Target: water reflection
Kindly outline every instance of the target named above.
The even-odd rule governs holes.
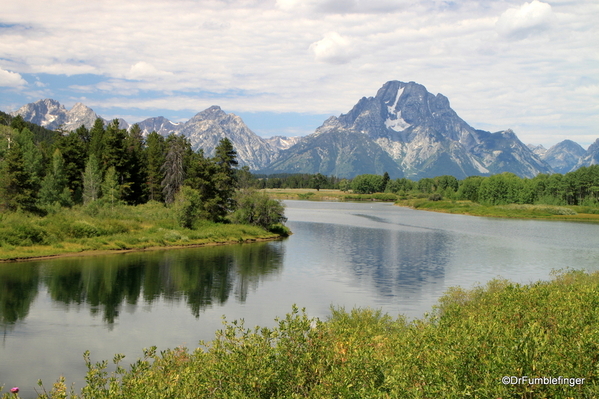
[[[283,258],[283,246],[260,243],[251,245],[217,246],[208,248],[123,254],[99,257],[69,258],[5,265],[0,266],[0,322],[10,330],[16,323],[25,319],[39,290],[46,290],[53,301],[67,308],[87,305],[92,315],[100,313],[104,322],[109,325],[114,324],[124,304],[130,310],[136,307],[140,301],[150,305],[159,298],[174,302],[185,301],[194,316],[198,318],[203,309],[214,304],[224,304],[232,295],[240,302],[245,302],[249,292],[257,286],[263,276],[280,272]]]
[[[34,266],[22,270],[19,265],[13,265],[0,266],[0,324],[7,326],[10,330],[17,321],[24,320],[28,314],[31,306],[37,295],[37,291],[39,282],[39,268]]]
[[[310,246],[315,253],[329,252],[333,263],[349,273],[354,281],[361,285],[369,285],[368,291],[379,297],[399,297],[419,291],[428,285],[440,283],[444,280],[446,266],[450,263],[453,252],[452,248],[454,239],[450,234],[440,230],[429,229],[409,230],[356,227],[335,224],[294,222],[292,226],[297,236],[310,237],[309,242],[300,242],[296,245]]]

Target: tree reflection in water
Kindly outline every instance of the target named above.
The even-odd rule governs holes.
[[[30,308],[40,289],[46,288],[52,300],[66,307],[88,305],[92,314],[102,313],[103,320],[110,325],[114,323],[123,304],[135,307],[140,300],[149,304],[161,298],[167,301],[186,301],[196,319],[205,308],[214,304],[224,304],[233,293],[237,301],[244,302],[250,290],[255,289],[261,278],[267,275],[280,272],[282,267],[283,247],[274,242],[163,251],[143,252],[92,257],[67,258],[2,265],[0,269],[0,322],[7,330],[26,318]]]

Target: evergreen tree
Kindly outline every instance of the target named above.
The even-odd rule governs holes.
[[[146,154],[144,150],[144,143],[142,131],[138,124],[134,124],[128,132],[125,140],[126,156],[123,173],[123,181],[128,183],[128,190],[125,194],[124,199],[130,204],[146,203],[148,190],[147,185],[147,162],[145,158]]]
[[[19,143],[22,153],[25,168],[29,176],[30,182],[34,191],[38,193],[44,172],[44,160],[43,153],[35,143],[33,134],[27,127],[16,133],[15,141]]]
[[[162,168],[165,162],[165,138],[154,131],[147,136],[147,145],[145,149],[145,157],[147,168],[147,188],[149,200],[162,201],[163,197],[161,183],[165,177]]]
[[[318,191],[324,186],[328,183],[326,176],[325,176],[320,173],[318,173],[312,177],[312,187],[316,189]]]
[[[56,149],[53,155],[50,169],[42,181],[39,198],[40,206],[51,205],[57,203],[63,207],[71,206],[72,204],[71,194],[67,186],[67,182],[64,165],[64,160],[59,149]]]
[[[121,197],[120,188],[117,177],[116,167],[110,166],[106,172],[102,185],[102,197],[105,201],[110,203],[112,208],[116,203],[118,203]]]
[[[94,154],[98,161],[101,161],[102,157],[102,153],[104,148],[104,135],[105,133],[104,122],[101,118],[97,118],[94,123],[94,124],[89,133],[90,138],[88,154]]]
[[[174,201],[175,195],[179,190],[185,179],[185,175],[184,160],[189,143],[184,136],[177,136],[171,133],[166,141],[167,152],[165,158],[165,162],[162,167],[161,170],[164,175],[164,178],[161,183],[163,195],[166,204],[170,204]]]
[[[383,191],[386,191],[387,186],[390,180],[390,177],[387,171],[385,171],[383,175],[383,180],[381,184],[381,186],[383,189]]]
[[[20,132],[25,128],[26,128],[26,123],[21,115],[17,115],[11,120],[10,125],[15,131]]]
[[[106,172],[110,167],[114,167],[117,174],[117,179],[121,185],[125,182],[126,148],[125,139],[126,141],[126,129],[119,129],[119,123],[118,119],[114,119],[107,127],[104,133],[102,144],[103,144],[102,153],[100,158],[103,171]]]
[[[238,162],[236,159],[237,155],[229,138],[225,138],[220,141],[215,150],[215,155],[213,159],[215,166],[215,172],[212,176],[215,189],[214,205],[210,211],[210,214],[213,220],[218,221],[222,219],[235,208],[234,194],[237,187],[237,176],[236,169]]]
[[[82,126],[75,131],[63,136],[58,139],[57,146],[61,151],[64,161],[64,171],[66,178],[68,187],[73,194],[73,201],[79,204],[82,200],[83,184],[83,178],[86,161],[88,157],[88,144],[84,141],[89,138],[89,133],[85,127]]]
[[[12,141],[0,166],[0,200],[5,210],[14,211],[21,209],[30,212],[39,211],[35,205],[36,199],[33,182],[30,174],[25,165],[25,159],[19,141]]]
[[[189,166],[187,170],[186,177],[184,184],[195,190],[199,193],[202,210],[201,215],[208,219],[212,219],[212,215],[219,208],[220,197],[217,191],[216,182],[214,178],[216,174],[217,170],[216,164],[213,159],[206,158],[202,149],[197,152],[189,154]]]
[[[85,170],[83,174],[83,199],[84,205],[94,201],[98,199],[100,191],[102,181],[101,172],[99,164],[97,157],[93,154],[91,154],[88,159],[86,165]]]

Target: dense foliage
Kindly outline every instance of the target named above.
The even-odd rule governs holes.
[[[329,183],[320,188],[339,189],[343,191],[351,190],[357,194],[390,193],[402,196],[410,195],[433,200],[447,199],[454,200],[467,200],[487,205],[526,204],[567,205],[578,205],[594,207],[599,206],[599,165],[592,165],[564,174],[540,174],[533,178],[521,178],[511,173],[505,173],[489,176],[471,176],[460,181],[449,174],[432,178],[425,178],[415,181],[405,178],[391,180],[387,175],[375,175],[369,174],[359,175],[350,180],[331,177],[323,177]],[[253,175],[248,186],[260,188],[317,188],[314,182],[317,175],[305,175],[267,176]]]
[[[246,328],[241,321],[226,322],[212,342],[203,343],[194,351],[178,348],[157,353],[155,348],[144,349],[144,358],[137,361],[128,370],[121,366],[123,355],[115,355],[116,371],[108,374],[108,362],[92,362],[89,352],[84,355],[88,369],[87,384],[79,393],[69,392],[64,379],[59,380],[42,398],[244,398],[509,398],[596,398],[599,394],[599,331],[596,327],[599,322],[599,273],[567,272],[558,275],[553,281],[521,285],[498,279],[473,290],[452,289],[441,299],[438,307],[429,315],[410,322],[402,317],[395,319],[378,311],[367,309],[333,309],[329,320],[310,319],[296,308],[273,327]],[[535,378],[563,378],[560,384],[543,384]],[[516,379],[525,377],[527,382],[512,383]],[[512,377],[508,383],[502,382],[502,377]]]
[[[200,219],[225,223],[236,208],[235,193],[249,172],[247,169],[237,170],[237,155],[230,140],[225,138],[220,141],[213,157],[206,157],[203,151],[193,152],[187,138],[172,134],[165,138],[153,131],[145,139],[139,126],[134,124],[129,130],[121,129],[117,119],[105,126],[103,120],[97,119],[91,129],[82,126],[74,131],[50,134],[44,129],[29,130],[32,126],[18,117],[12,118],[3,113],[0,120],[0,210],[25,212],[43,216],[57,212],[61,209],[79,205],[100,205],[112,208],[120,204],[137,205],[153,201],[161,201],[174,209],[181,227],[190,228]],[[272,201],[267,205],[276,207],[282,221],[279,201]]]

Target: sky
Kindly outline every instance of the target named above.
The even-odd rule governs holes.
[[[121,116],[130,123],[161,115],[173,121],[184,121],[213,104],[242,117],[251,130],[264,137],[279,135],[295,136],[312,133],[327,117],[348,112],[361,98],[373,96],[387,80],[422,83],[432,94],[444,94],[457,114],[473,127],[494,132],[511,128],[524,143],[542,144],[547,148],[567,138],[587,147],[599,137],[599,6],[598,0],[523,1],[519,0],[471,0],[453,1],[431,0],[136,0],[120,1],[25,0],[4,2],[0,16],[0,110],[11,113],[26,103],[52,97],[69,108],[80,101],[108,120]]]

